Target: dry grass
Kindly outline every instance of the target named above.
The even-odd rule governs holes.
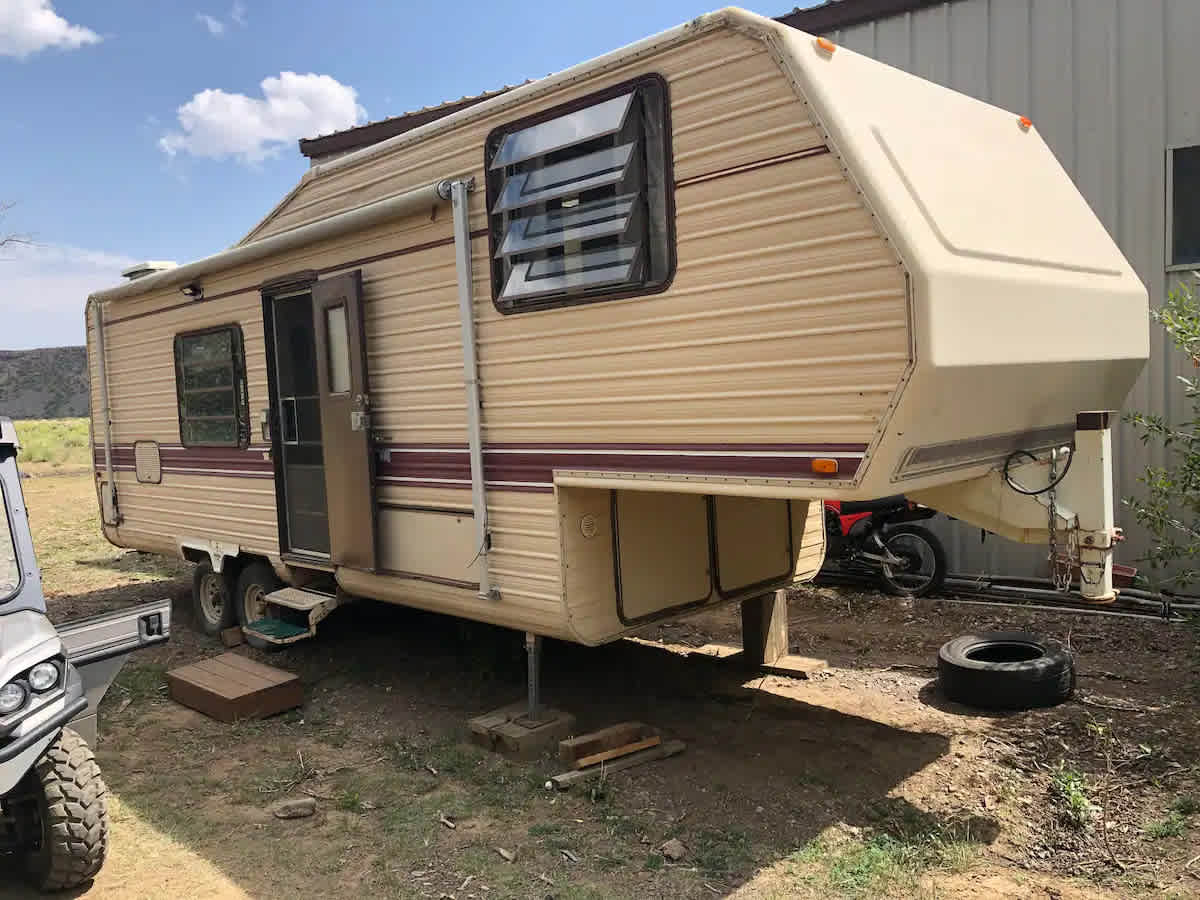
[[[91,453],[88,420],[84,418],[38,419],[19,420],[15,422],[20,445],[19,464],[27,474],[46,474],[91,469]]]

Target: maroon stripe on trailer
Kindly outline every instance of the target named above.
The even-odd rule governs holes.
[[[484,478],[491,487],[507,490],[546,490],[552,485],[554,470],[590,471],[647,475],[798,480],[840,480],[852,478],[863,461],[856,455],[866,451],[865,444],[618,444],[570,445],[497,443],[484,447]],[[447,444],[385,446],[377,465],[377,478],[392,483],[449,483],[453,487],[468,487],[471,479],[470,460],[467,446]],[[273,477],[274,469],[266,447],[235,448],[159,446],[163,473],[228,474],[237,477]],[[112,448],[113,466],[132,469],[136,461],[132,445],[117,445]],[[815,473],[811,467],[816,458],[835,458],[839,465],[836,474]],[[93,451],[97,467],[103,466],[103,449]]]
[[[159,455],[161,468],[164,473],[210,474],[252,477],[273,477],[274,471],[272,460],[263,457],[271,448],[263,446],[252,446],[247,448],[217,447],[195,447],[191,448],[159,444]],[[111,456],[114,467],[125,469],[136,467],[136,456],[133,444],[118,444],[111,447]],[[93,446],[94,465],[99,469],[103,469],[105,462],[103,446]]]
[[[487,481],[553,482],[553,470],[579,470],[649,474],[791,479],[830,478],[812,471],[813,456],[774,456],[642,455],[611,453],[532,454],[520,453],[495,454],[484,450],[485,477]],[[861,460],[840,458],[837,478],[850,478],[857,470]]]

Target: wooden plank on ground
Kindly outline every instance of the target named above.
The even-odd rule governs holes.
[[[184,666],[166,673],[170,695],[176,702],[197,710],[218,720],[227,722],[249,718],[263,718],[301,705],[303,701],[303,687],[297,675],[263,664],[234,653],[225,654]]]
[[[580,758],[574,763],[575,769],[580,769],[621,757],[643,750],[660,745],[662,741],[658,735],[653,735],[647,738]]]
[[[561,741],[559,745],[560,757],[563,762],[569,765],[575,765],[580,758],[598,753],[646,738],[654,732],[641,722],[630,721],[615,724],[599,730]]]
[[[686,749],[686,745],[683,741],[673,740],[621,758],[609,764],[594,766],[588,769],[568,772],[554,776],[550,780],[558,790],[564,790],[572,786],[600,776],[603,773],[610,773],[625,770],[649,762],[677,755]]]

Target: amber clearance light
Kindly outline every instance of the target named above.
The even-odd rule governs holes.
[[[836,45],[831,41],[823,37],[818,37],[816,40],[816,44],[819,49],[827,53],[832,54],[836,49]]]
[[[823,458],[817,458],[812,460],[812,472],[820,474],[836,474],[840,468],[837,459]]]

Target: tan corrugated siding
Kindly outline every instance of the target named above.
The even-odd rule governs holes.
[[[676,191],[679,268],[670,290],[659,296],[565,308],[537,314],[500,315],[491,305],[484,240],[476,241],[477,312],[487,440],[502,442],[739,442],[870,441],[909,357],[904,275],[830,155],[824,154],[697,184]]]
[[[164,473],[162,484],[138,484],[133,472],[123,471],[117,477],[122,522],[115,532],[118,543],[124,546],[155,547],[177,553],[179,538],[202,538],[237,543],[246,551],[265,555],[278,553],[273,480]]]

